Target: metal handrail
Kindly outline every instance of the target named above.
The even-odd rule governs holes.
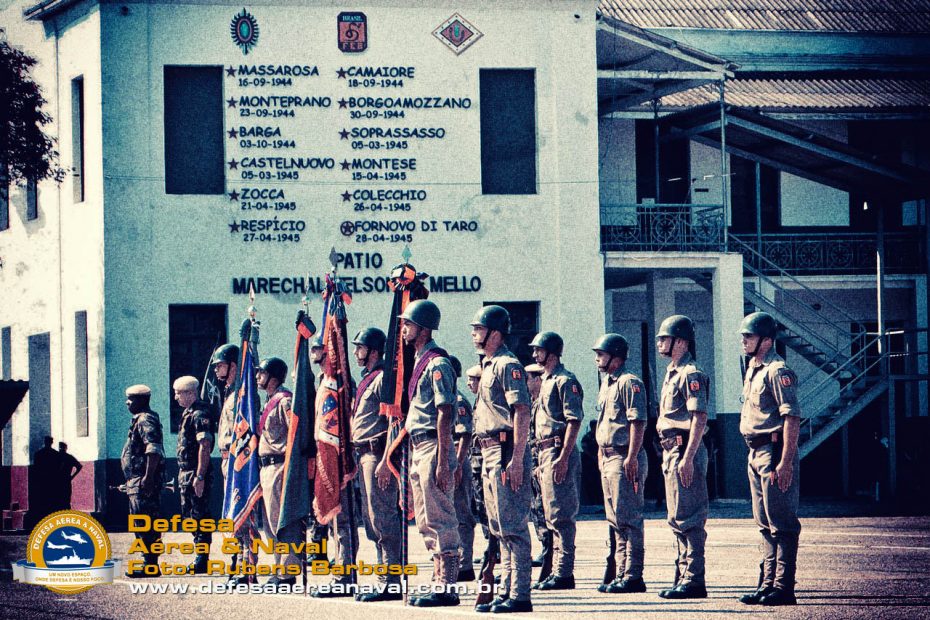
[[[845,386],[841,387],[840,392],[847,389],[856,384],[861,380],[866,379],[868,371],[886,360],[888,354],[881,354],[869,364],[855,377],[851,380]],[[814,436],[813,420],[817,418],[823,417],[824,411],[828,410],[835,400],[819,408],[815,414],[802,418],[800,423],[802,430],[806,427],[808,431],[808,440]],[[876,384],[882,380],[888,381],[886,377],[876,377]]]
[[[842,364],[829,374],[818,384],[806,393],[809,394],[816,394],[823,388],[827,386],[830,382],[844,380],[840,375],[847,367],[853,368],[855,371],[848,371],[854,376],[841,388],[840,392],[859,380],[866,371],[874,366],[874,362],[868,365],[865,371],[858,367],[858,361],[872,354],[869,349],[879,341],[882,340],[882,336],[877,336],[869,342],[856,353],[850,357]],[[888,353],[883,353],[877,357],[884,358]]]
[[[773,269],[778,272],[780,276],[788,278],[798,286],[816,297],[825,304],[838,312],[852,323],[861,324],[861,322],[848,315],[843,309],[839,307],[815,290],[809,287],[766,257],[759,253],[753,248],[732,235],[727,237],[743,249],[747,250]],[[776,283],[770,278],[754,268],[750,265],[743,263],[757,277],[764,278],[776,287],[784,291],[788,290]]]

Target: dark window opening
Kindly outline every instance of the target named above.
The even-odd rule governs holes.
[[[85,164],[84,153],[85,149],[84,122],[85,117],[84,86],[83,76],[71,80],[72,156],[72,174],[73,202],[78,203],[83,202],[85,197]]]
[[[658,149],[659,155],[658,168],[659,182],[657,186],[655,122],[651,120],[636,120],[635,126],[636,172],[637,202],[642,203],[650,199],[656,203],[669,204],[687,204],[691,202],[690,141],[683,138],[665,142],[661,141],[664,134],[660,132]]]
[[[43,441],[44,437],[51,434],[51,379],[50,356],[50,333],[45,333],[28,336],[28,343],[29,389],[28,393],[29,435],[29,450],[31,456],[44,445]]]
[[[536,159],[537,155],[535,107],[535,71],[531,69],[480,69],[479,74],[480,108],[481,165],[482,194],[535,194],[537,181]]]
[[[35,179],[30,178],[27,182],[26,189],[26,217],[27,221],[32,221],[38,219],[37,183]]]
[[[165,190],[167,194],[224,194],[224,175],[223,68],[219,66],[164,66],[164,96]]]
[[[182,409],[173,399],[172,382],[179,377],[189,375],[197,377],[198,381],[202,381],[209,362],[216,347],[226,342],[227,326],[227,305],[170,305],[169,310],[169,382],[166,387],[171,405],[170,410],[170,431],[177,434]]]
[[[757,162],[733,155],[730,159],[731,175],[730,179],[731,195],[731,232],[754,235],[757,231],[757,212],[756,195],[758,189],[761,200],[759,211],[761,215],[761,228],[763,233],[777,232],[781,229],[780,212],[780,178],[778,170],[762,164],[758,166],[759,175],[757,180]]]
[[[87,311],[77,311],[75,315],[75,366],[76,432],[78,437],[87,437],[89,433],[89,396],[88,373],[88,350]]]

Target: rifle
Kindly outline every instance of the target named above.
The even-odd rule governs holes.
[[[616,533],[613,528],[609,526],[609,540],[608,545],[609,549],[606,561],[606,565],[602,583],[606,585],[612,583],[616,578],[617,568],[615,554],[616,554],[617,542]]]
[[[177,488],[176,479],[170,479],[163,484],[161,491],[167,491],[173,493],[177,492]],[[121,493],[128,494],[128,488],[126,483],[118,485],[109,485],[109,489],[117,491]]]
[[[489,534],[488,546],[483,559],[478,580],[480,584],[479,591],[476,600],[475,606],[488,604],[493,600],[494,590],[494,570],[500,550],[499,549],[500,544],[498,538],[493,534]]]

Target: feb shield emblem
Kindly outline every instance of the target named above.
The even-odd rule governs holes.
[[[340,12],[337,19],[338,48],[345,53],[358,53],[367,50],[367,18],[364,13],[358,12]]]

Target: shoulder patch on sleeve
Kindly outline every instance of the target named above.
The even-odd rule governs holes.
[[[522,371],[518,369],[512,369],[511,372],[512,379],[519,380],[522,378]]]
[[[786,368],[779,368],[777,372],[778,380],[781,386],[786,388],[791,387],[796,384],[796,378],[793,372]]]
[[[637,382],[631,382],[631,388],[633,393],[640,393],[641,391],[641,385]]]
[[[579,391],[577,383],[572,383],[571,388],[572,393],[577,394],[579,393]]]
[[[702,388],[703,381],[702,380],[702,373],[698,372],[694,372],[688,374],[688,387],[691,392],[700,392]]]
[[[437,369],[433,371],[433,378],[436,380],[441,380],[442,378],[442,372]]]

